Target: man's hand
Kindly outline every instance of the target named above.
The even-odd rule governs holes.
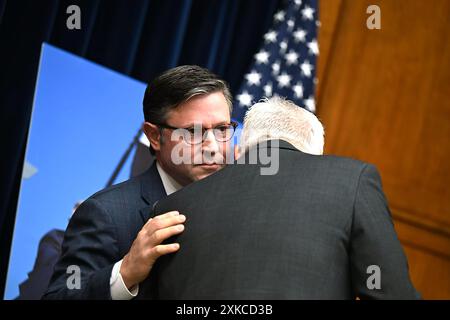
[[[147,277],[156,261],[160,256],[175,252],[179,250],[180,245],[176,243],[161,245],[163,241],[172,236],[181,233],[184,229],[185,216],[176,211],[172,211],[167,213],[151,218],[143,227],[134,241],[131,248],[124,258],[120,269],[120,273],[126,286],[130,289],[141,282]]]

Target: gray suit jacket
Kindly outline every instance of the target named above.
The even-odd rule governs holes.
[[[355,160],[332,156],[316,156],[302,153],[286,142],[279,141],[279,172],[275,175],[260,175],[261,164],[233,164],[203,180],[190,185],[155,204],[153,215],[176,209],[187,216],[185,232],[169,240],[179,242],[182,246],[178,253],[160,258],[150,276],[151,281],[140,288],[153,292],[145,295],[161,299],[352,299],[356,297],[378,299],[412,299],[420,297],[409,278],[407,261],[394,229],[387,202],[383,193],[379,174],[374,166]],[[373,288],[375,274],[379,274],[380,288]],[[380,273],[371,269],[378,265]]]

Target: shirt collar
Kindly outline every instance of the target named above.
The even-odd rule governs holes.
[[[161,178],[166,194],[169,195],[177,191],[183,187],[165,171],[163,169],[160,165],[156,159],[156,164],[157,170]]]

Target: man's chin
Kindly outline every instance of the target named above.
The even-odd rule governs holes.
[[[212,174],[218,171],[224,167],[224,165],[214,164],[202,164],[200,165],[196,165],[195,168],[196,173],[195,176],[195,180],[197,181],[203,179]]]

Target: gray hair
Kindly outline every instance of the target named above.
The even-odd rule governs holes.
[[[244,124],[240,142],[240,148],[243,153],[251,147],[263,141],[275,139],[285,140],[301,151],[306,153],[318,155],[323,154],[324,140],[324,129],[321,123],[314,114],[296,105],[292,102],[278,96],[270,98],[265,98],[251,107],[247,112],[244,119]]]

